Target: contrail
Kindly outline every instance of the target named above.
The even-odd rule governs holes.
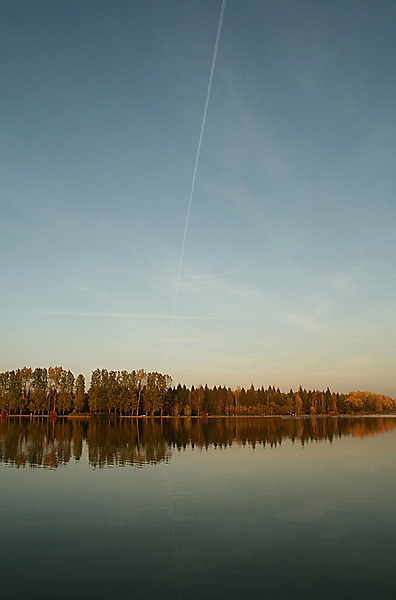
[[[178,270],[175,295],[170,332],[168,349],[164,361],[165,362],[169,355],[172,341],[174,325],[176,318],[176,310],[180,284],[181,274],[184,256],[185,246],[189,222],[191,207],[194,193],[196,178],[200,156],[202,142],[206,121],[208,106],[210,98],[213,78],[216,63],[222,28],[226,4],[226,0],[222,0],[214,49],[210,73],[207,92],[197,151],[196,156],[188,205],[185,224]]]

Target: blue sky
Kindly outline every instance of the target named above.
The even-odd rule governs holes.
[[[227,1],[187,229],[180,278],[178,268],[221,5],[215,0],[51,1],[4,0],[2,11],[1,34],[0,244],[1,252],[1,337],[0,370],[57,364],[88,377],[94,368],[155,370],[171,374],[175,383],[244,386],[316,387],[342,391],[367,389],[395,396],[396,320],[395,81],[396,7],[394,1]]]

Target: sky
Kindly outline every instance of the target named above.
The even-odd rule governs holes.
[[[396,201],[395,197],[396,103],[396,3],[392,0],[272,0],[227,0],[205,119],[204,113],[222,2],[218,0],[2,0],[1,43],[0,230],[1,283],[0,306],[0,370],[58,365],[89,377],[93,368],[157,371],[170,374],[177,385],[278,386],[285,391],[299,386],[343,392],[362,389],[396,396]]]

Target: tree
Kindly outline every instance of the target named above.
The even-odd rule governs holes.
[[[99,407],[101,404],[101,395],[102,391],[101,387],[101,373],[100,369],[95,369],[91,374],[91,379],[90,386],[88,394],[89,398],[89,410],[94,413],[99,412]]]
[[[295,394],[294,402],[296,415],[300,415],[303,405],[302,399],[298,393]]]
[[[61,380],[63,372],[63,367],[48,367],[48,390],[49,408],[54,411],[57,411],[58,407],[57,405],[61,387]]]
[[[194,386],[191,390],[190,397],[190,401],[192,412],[194,415],[199,416],[202,410],[203,399],[204,397],[204,388],[201,386],[197,387],[199,388],[194,388]]]
[[[32,378],[32,383],[30,393],[29,410],[35,414],[39,413],[44,414],[49,412],[49,407],[47,391],[48,389],[48,378],[47,369],[38,367],[33,371]]]
[[[74,397],[74,387],[75,379],[73,373],[69,370],[67,371],[62,369],[60,381],[60,386],[58,398],[58,409],[61,414],[67,414],[72,410]]]
[[[22,369],[18,370],[21,383],[22,395],[22,404],[19,412],[26,412],[29,401],[30,390],[32,383],[32,369],[25,366]]]
[[[139,370],[135,372],[136,399],[136,416],[140,415],[139,414],[142,402],[142,396],[144,388],[146,383],[146,379],[147,375],[143,369],[139,369]]]
[[[171,383],[171,379],[169,375],[165,375],[155,372],[151,373],[148,373],[146,377],[146,382],[144,390],[144,409],[146,414],[153,416],[160,411],[162,416],[162,414],[165,396],[168,389]]]
[[[79,413],[83,411],[85,407],[85,378],[83,374],[79,374],[76,379],[75,386],[74,403],[74,410]]]
[[[346,398],[344,402],[347,412],[352,413],[358,412],[362,410],[363,408],[363,404],[362,395],[360,391],[356,391],[358,392],[351,392]]]
[[[122,415],[128,414],[132,415],[136,409],[136,400],[135,373],[133,370],[130,374],[126,369],[118,373],[118,380],[120,397],[119,400],[119,409]]]
[[[20,377],[18,372],[12,371],[8,372],[6,393],[7,397],[7,408],[10,413],[17,413],[21,411],[22,399],[22,389]]]
[[[295,400],[294,395],[292,390],[291,389],[288,395],[287,400],[288,413],[291,415],[295,412]]]

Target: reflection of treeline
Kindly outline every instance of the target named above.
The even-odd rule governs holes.
[[[0,373],[0,410],[5,414],[30,414],[37,415],[81,413],[101,414],[106,413],[128,416],[195,416],[212,415],[225,416],[324,415],[370,413],[396,413],[396,402],[391,397],[373,393],[356,391],[346,394],[300,388],[296,391],[283,392],[274,386],[255,388],[252,384],[251,388],[201,387],[171,386],[172,380],[170,376],[155,372],[135,371],[109,371],[105,369],[97,369],[92,372],[89,390],[85,391],[85,380],[82,373],[75,378],[72,372],[61,367],[39,368],[33,369],[25,368]]]
[[[170,446],[165,440],[162,427],[155,419],[145,420],[135,420],[121,421],[115,420],[105,421],[99,418],[90,420],[87,432],[86,440],[88,448],[88,458],[91,465],[97,467],[113,465],[123,466],[130,465],[142,466],[146,464],[155,464],[163,461],[167,462],[170,457]]]
[[[68,420],[61,419],[53,420],[31,420],[23,418],[16,420],[1,420],[0,425],[0,461],[17,466],[35,466],[40,465],[55,468],[70,461],[71,457],[77,460],[81,458],[84,440],[86,436],[86,424],[80,423],[76,426]]]
[[[16,466],[42,466],[52,468],[67,464],[71,459],[80,460],[85,447],[89,464],[93,467],[116,466],[140,466],[170,461],[172,451],[189,448],[206,449],[210,447],[225,448],[234,445],[275,447],[287,439],[304,444],[316,441],[332,441],[345,436],[357,436],[362,437],[376,435],[393,430],[396,425],[396,419],[392,417],[357,417],[262,418],[172,419],[116,419],[112,417],[100,417],[84,420],[56,419],[58,420],[17,418],[0,420],[0,462]]]
[[[230,418],[211,419],[180,419],[164,420],[162,426],[167,443],[172,440],[171,444],[179,449],[184,449],[190,446],[201,448],[217,447],[224,448],[233,444],[246,445],[253,447],[257,445],[268,446],[275,446],[282,443],[284,439],[306,443],[316,441],[329,441],[346,436],[355,436],[362,437],[376,435],[390,431],[396,427],[396,420],[391,417],[380,417],[376,418],[362,417],[357,419],[353,417],[312,417],[288,418],[282,417],[253,419],[249,418]]]

